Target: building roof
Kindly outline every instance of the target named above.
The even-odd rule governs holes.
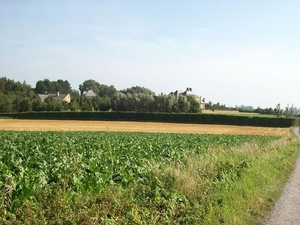
[[[36,97],[43,101],[49,96],[46,94],[37,94],[37,96]]]
[[[53,96],[54,101],[55,100],[59,100],[62,101],[70,94],[58,94],[60,95]]]
[[[82,96],[87,97],[96,97],[96,95],[93,90],[87,90],[89,91],[84,91],[82,95]]]
[[[201,98],[193,92],[192,93],[192,88],[187,88],[185,91],[181,90],[176,90],[175,92],[171,92],[170,94],[176,97],[178,97],[180,95],[185,95],[183,96],[191,95],[195,96],[197,98]]]
[[[55,100],[64,101],[70,102],[70,98],[69,96],[71,95],[67,94],[62,94],[58,92],[57,93],[41,94],[37,94],[36,99],[38,99],[44,101],[46,98],[51,97]]]

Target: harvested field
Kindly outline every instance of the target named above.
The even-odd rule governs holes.
[[[181,133],[215,134],[238,134],[261,135],[272,135],[289,136],[290,132],[290,128],[278,128],[258,127],[240,126],[218,125],[194,124],[166,123],[141,122],[99,121],[88,121],[66,120],[28,120],[6,119],[0,119],[0,130],[36,131],[116,131],[139,132]]]

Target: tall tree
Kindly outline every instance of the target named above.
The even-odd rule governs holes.
[[[197,113],[201,112],[200,103],[196,98],[195,96],[191,95],[187,95],[187,100],[188,100],[190,104],[190,108],[189,112],[193,113]]]
[[[127,111],[128,109],[128,102],[127,97],[124,93],[118,92],[116,92],[113,97],[111,101],[112,103],[112,109],[116,111]]]
[[[70,110],[72,111],[76,111],[80,108],[78,100],[78,98],[71,98],[70,106]]]
[[[56,86],[56,91],[58,91],[62,93],[71,93],[72,91],[72,89],[70,83],[66,80],[62,80],[60,79],[55,82],[54,83],[57,87]]]
[[[5,93],[5,87],[7,80],[7,78],[5,77],[1,77],[0,80],[0,93]]]
[[[41,94],[54,92],[56,91],[54,86],[52,82],[48,79],[44,79],[43,81],[41,80],[37,81],[35,89],[35,93],[37,94]]]
[[[190,105],[189,101],[188,101],[186,96],[180,95],[177,100],[177,104],[173,105],[175,106],[175,112],[181,112],[181,113],[185,112],[185,113],[190,111]]]
[[[3,113],[9,113],[13,111],[12,105],[12,101],[11,100],[8,96],[9,95],[7,95],[0,93],[0,112]]]
[[[282,112],[281,108],[280,103],[278,103],[274,111],[275,111],[276,116],[278,117],[282,116]]]
[[[85,81],[84,80],[83,84],[81,84],[79,85],[79,89],[81,93],[81,97],[83,93],[85,91],[93,90],[97,96],[100,91],[101,87],[100,83],[97,82],[97,81],[90,79]]]
[[[139,94],[138,111],[147,112],[152,112],[154,109],[154,104],[155,100],[153,96],[146,94]]]
[[[108,97],[112,98],[117,91],[113,85],[109,86],[102,84],[101,83],[98,94],[101,97]]]
[[[37,81],[35,89],[35,93],[38,94],[51,93],[55,93],[58,91],[62,93],[71,93],[72,91],[70,84],[67,80],[64,81],[60,79],[56,81],[51,81],[48,79],[43,79],[45,80],[41,80]]]
[[[155,97],[155,111],[160,112],[164,112],[169,113],[173,112],[174,108],[174,106],[176,103],[176,98],[175,98],[171,95],[160,95]]]
[[[133,86],[135,87],[128,88],[124,90],[119,91],[125,94],[129,93],[132,94],[145,94],[153,96],[155,96],[155,93],[149,89],[144,87],[137,86]]]

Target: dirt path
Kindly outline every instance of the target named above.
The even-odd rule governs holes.
[[[296,164],[296,167],[282,194],[275,206],[275,208],[271,215],[271,219],[265,225],[300,225],[300,157],[299,157]],[[299,128],[295,128],[295,132],[299,139],[300,140]]]

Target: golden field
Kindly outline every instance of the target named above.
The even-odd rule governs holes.
[[[219,125],[193,124],[170,123],[138,122],[112,121],[88,121],[66,120],[29,120],[7,119],[0,119],[0,130],[34,131],[114,131],[137,132],[147,132],[170,133],[182,133],[205,134],[238,134],[261,135],[273,135],[288,136],[290,133],[290,128],[282,128],[260,127],[241,126]]]

